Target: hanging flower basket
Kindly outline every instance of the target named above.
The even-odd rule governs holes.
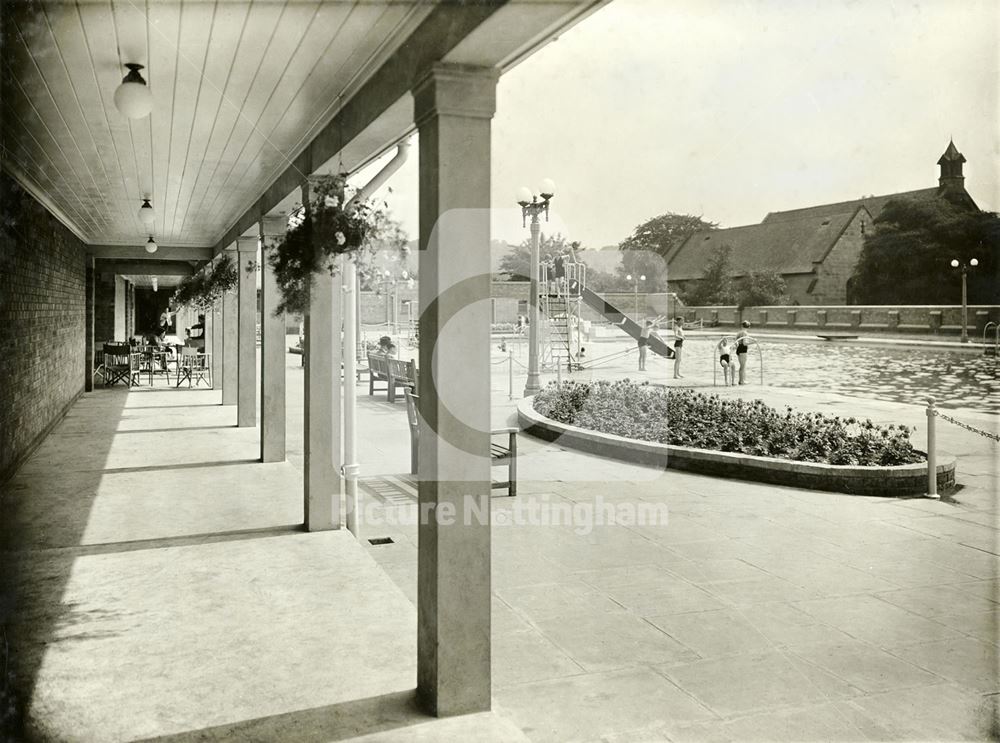
[[[303,314],[307,309],[314,278],[321,270],[333,275],[336,271],[336,257],[347,254],[355,261],[376,233],[383,213],[368,202],[358,202],[345,211],[345,175],[317,177],[312,187],[309,208],[294,216],[286,233],[269,253],[267,259],[274,273],[282,298],[274,314],[291,313]]]
[[[210,311],[226,292],[234,291],[237,286],[239,277],[236,262],[228,255],[224,255],[212,265],[196,275],[186,278],[179,286],[172,297],[176,307],[187,307],[200,311]]]

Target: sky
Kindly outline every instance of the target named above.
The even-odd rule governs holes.
[[[527,236],[514,201],[517,188],[551,177],[557,185],[548,232],[559,232],[593,249],[620,242],[644,221],[665,212],[692,213],[726,227],[757,223],[769,212],[936,186],[938,161],[951,136],[965,157],[966,188],[983,210],[1000,210],[1000,118],[998,114],[1000,3],[995,0],[899,0],[613,0],[506,74],[499,80],[492,138],[493,237],[517,243]],[[417,151],[389,183],[387,202],[414,239],[417,234]],[[376,164],[357,176],[360,183],[380,165]]]

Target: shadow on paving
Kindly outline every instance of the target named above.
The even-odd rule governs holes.
[[[252,740],[260,743],[294,741],[298,743],[326,743],[350,739],[358,736],[395,730],[409,726],[427,723],[429,718],[416,706],[414,689],[308,709],[300,710],[170,735],[144,739],[141,743],[192,743],[208,741]]]
[[[20,527],[29,519],[25,512],[35,505],[29,502],[31,478],[43,475],[53,480],[48,495],[70,505],[69,518],[61,525],[66,536],[63,547],[73,547],[81,543],[103,473],[99,469],[107,460],[117,426],[127,401],[127,395],[115,390],[96,390],[79,399],[0,492],[0,625],[3,629],[8,679],[0,679],[10,700],[0,699],[0,722],[5,723],[13,736],[24,735],[27,707],[32,697],[46,647],[72,619],[73,607],[59,604],[77,556],[72,550],[47,550],[44,573],[40,575],[34,571],[37,546],[28,530]],[[68,448],[67,431],[75,430],[85,419],[88,431],[86,456],[72,464],[68,463],[57,472],[40,472],[38,465],[39,459],[59,459],[59,452]],[[42,603],[55,607],[55,611],[42,611],[25,601],[29,583],[48,598]]]
[[[0,615],[8,674],[3,690],[10,699],[0,699],[0,731],[4,740],[27,738],[41,720],[32,720],[33,704],[47,652],[59,653],[82,642],[114,636],[116,630],[98,629],[94,624],[110,626],[131,620],[118,612],[83,606],[65,597],[79,557],[300,533],[300,525],[279,523],[270,527],[159,536],[159,530],[170,531],[162,519],[132,528],[153,538],[116,540],[110,533],[87,534],[107,514],[95,513],[96,500],[111,488],[137,501],[135,513],[141,522],[143,489],[129,483],[107,482],[108,477],[148,472],[151,477],[174,470],[245,465],[254,459],[219,460],[206,446],[204,462],[176,462],[177,452],[159,443],[166,432],[222,432],[235,426],[199,425],[131,430],[121,430],[132,411],[173,411],[182,416],[186,407],[221,409],[219,403],[182,404],[192,398],[178,399],[178,405],[128,406],[136,397],[126,390],[98,389],[81,397],[0,492]],[[115,440],[121,433],[161,435],[147,443],[137,436],[128,436],[119,450]],[[134,467],[108,466],[123,459],[150,463]],[[138,419],[158,414],[139,412]],[[169,423],[184,423],[175,417]]]

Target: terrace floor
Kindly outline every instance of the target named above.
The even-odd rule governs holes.
[[[83,397],[7,486],[0,507],[6,577],[16,602],[8,633],[18,690],[37,738],[53,740],[285,740],[584,741],[981,739],[997,732],[998,550],[996,445],[956,427],[941,427],[940,448],[958,455],[960,489],[951,501],[894,500],[811,492],[652,469],[574,452],[521,436],[520,496],[493,499],[494,712],[468,717],[429,721],[414,710],[416,527],[404,523],[412,502],[404,403],[359,394],[366,516],[360,543],[346,531],[305,535],[296,528],[301,519],[301,372],[298,357],[288,356],[289,462],[256,464],[256,429],[235,429],[235,407],[221,407],[219,391],[98,390]],[[531,503],[595,504],[599,502],[667,504],[666,526],[517,524],[517,509]],[[921,408],[807,391],[744,387],[730,393],[918,426]],[[497,423],[511,414],[503,367],[494,381]],[[392,544],[369,546],[368,537],[392,537]]]

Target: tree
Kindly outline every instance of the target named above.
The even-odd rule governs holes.
[[[615,292],[627,290],[632,291],[632,284],[626,286],[617,274],[595,268],[588,267],[586,273],[586,282],[587,288],[598,293]]]
[[[736,303],[738,299],[737,293],[731,276],[732,272],[731,257],[732,247],[727,244],[723,244],[712,251],[706,264],[702,278],[696,281],[693,288],[684,293],[682,300],[686,305],[695,306],[726,305]]]
[[[851,302],[861,304],[958,304],[961,299],[960,281],[949,263],[953,258],[965,262],[977,257],[980,265],[968,273],[968,300],[970,304],[995,304],[1000,302],[1000,218],[996,213],[973,211],[943,199],[920,201],[900,199],[888,202],[874,221],[874,230],[865,237],[864,245],[851,282]]]
[[[665,262],[672,251],[693,233],[698,231],[718,229],[718,223],[706,221],[700,217],[691,215],[684,215],[668,212],[638,225],[630,236],[618,244],[622,251],[644,251],[658,254]]]
[[[620,283],[632,289],[635,283],[626,276],[646,276],[646,281],[640,283],[640,287],[648,291],[665,291],[667,287],[667,258],[689,236],[696,231],[717,229],[718,223],[705,221],[701,217],[677,214],[668,212],[638,225],[630,236],[619,244],[619,249],[623,252],[622,263],[617,270]]]
[[[530,272],[531,241],[529,237],[513,248],[499,261],[499,272],[507,281],[530,281]],[[541,262],[546,262],[561,254],[568,253],[571,246],[579,251],[580,242],[570,242],[560,233],[546,236],[543,232],[540,236],[539,253]]]
[[[740,285],[738,291],[738,308],[781,305],[788,303],[787,285],[783,277],[775,272],[752,272]]]

